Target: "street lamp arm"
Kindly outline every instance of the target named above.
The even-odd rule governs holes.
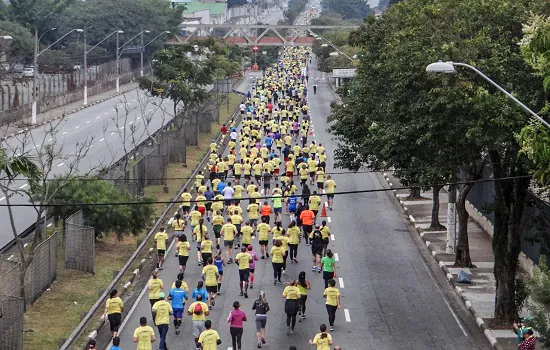
[[[520,101],[507,91],[475,67],[468,64],[463,63],[449,62],[451,65],[465,67],[473,71],[499,90],[530,114],[547,127],[550,128],[550,124]]]
[[[120,48],[122,48],[128,44],[134,39],[138,37],[143,31],[139,33],[131,38],[126,42],[119,47]]]
[[[51,47],[53,46],[60,41],[66,37],[73,32],[78,30],[80,29],[73,29],[67,33],[53,43],[51,44],[47,47],[38,53],[37,56],[39,56]]]
[[[98,43],[88,50],[85,52],[87,53],[91,52],[93,49],[97,47],[106,40],[110,37],[118,32],[118,31],[118,30],[111,33],[103,39]]]
[[[332,47],[337,51],[347,58],[353,63],[356,61],[352,59],[352,58],[342,51],[328,40],[326,38],[322,38],[322,40],[324,40]]]
[[[144,48],[146,47],[161,36],[165,34],[170,34],[166,32],[163,32],[161,33],[154,38],[143,46]]]

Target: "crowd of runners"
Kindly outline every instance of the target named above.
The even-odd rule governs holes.
[[[277,64],[265,70],[252,86],[240,106],[241,119],[240,126],[230,124],[221,131],[229,138],[227,149],[219,149],[215,141],[210,145],[209,170],[207,174],[199,173],[195,179],[194,188],[186,188],[182,194],[180,212],[170,221],[176,243],[175,258],[166,255],[169,239],[167,231],[163,228],[155,235],[158,263],[157,268],[148,284],[153,324],[159,332],[158,349],[167,350],[166,337],[171,322],[174,327],[173,331],[178,336],[185,317],[190,317],[197,349],[216,349],[222,340],[207,316],[215,310],[216,298],[224,291],[222,287],[224,271],[235,265],[239,272],[239,296],[247,299],[254,286],[256,269],[273,269],[273,285],[282,284],[285,288],[258,291],[251,311],[254,315],[257,349],[267,343],[265,329],[270,308],[283,308],[286,314],[287,335],[294,334],[296,323],[306,320],[306,305],[311,285],[304,270],[283,283],[282,278],[289,264],[305,265],[311,258],[311,272],[321,274],[324,281],[324,290],[313,294],[325,297],[328,322],[319,326],[319,332],[308,341],[319,350],[330,350],[333,341],[329,330],[334,331],[336,310],[340,308],[340,292],[336,286],[335,256],[329,248],[331,229],[320,215],[323,211],[332,210],[336,183],[325,171],[327,158],[323,144],[313,141],[308,98],[308,66],[311,60],[309,49],[301,47],[284,48]],[[227,320],[230,326],[233,350],[242,350],[243,323],[248,320],[246,311],[241,309],[240,301],[235,301]],[[115,350],[119,341],[117,334],[123,305],[115,289],[108,300],[105,313],[110,322]],[[133,338],[138,350],[152,349],[152,343],[156,340],[155,333],[148,323],[148,317],[142,316]],[[175,282],[168,287],[159,277],[158,270],[163,270],[164,260],[173,258],[179,260],[179,273]],[[187,264],[197,264],[202,270],[202,280],[192,282],[198,286],[191,292],[185,278]],[[310,247],[312,254],[303,258],[297,255],[302,244]],[[281,303],[267,300],[267,293],[274,299],[277,293],[285,300]]]

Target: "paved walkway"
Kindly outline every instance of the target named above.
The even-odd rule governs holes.
[[[427,199],[419,200],[407,200],[409,190],[393,190],[395,195],[411,221],[424,241],[432,256],[438,261],[439,265],[445,273],[449,282],[454,288],[475,318],[477,323],[483,330],[485,335],[496,349],[516,349],[515,342],[515,335],[511,330],[490,329],[488,325],[494,316],[495,294],[495,280],[493,272],[494,260],[492,251],[491,236],[480,228],[470,217],[468,224],[468,234],[471,258],[476,268],[452,268],[456,255],[445,253],[447,230],[437,231],[429,231],[431,220],[432,201],[433,195],[432,191],[422,192],[421,196]],[[447,226],[447,210],[448,198],[446,190],[442,190],[439,195],[440,204],[439,213],[439,221],[443,226]],[[457,283],[457,276],[462,269],[472,274],[472,284]],[[400,187],[399,180],[393,176],[390,171],[383,174],[389,186],[395,188]]]
[[[134,89],[138,87],[138,82],[132,82],[120,86],[120,93],[116,93],[116,89],[109,90],[102,93],[93,95],[88,97],[88,106],[83,106],[83,100],[78,101],[46,111],[46,112],[37,114],[37,122],[36,126],[38,126],[65,115],[70,114],[117,96]],[[30,116],[18,122],[0,127],[0,137],[8,137],[27,128],[31,127],[30,122]]]

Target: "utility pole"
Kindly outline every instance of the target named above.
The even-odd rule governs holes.
[[[87,57],[87,41],[86,32],[87,28],[85,25],[84,30],[83,36],[84,46],[84,59],[83,63],[84,67],[84,100],[83,105],[87,105],[88,103],[88,78]]]
[[[448,190],[448,196],[447,219],[447,225],[446,248],[446,254],[455,254],[456,244],[457,218],[456,207],[456,191],[457,193],[456,185],[452,183],[454,183],[455,177],[453,173],[450,178],[450,184]]]
[[[143,38],[144,30],[141,30],[140,43],[140,76],[143,77],[144,71],[143,73],[143,68],[144,50],[144,43]]]
[[[119,93],[120,91],[119,71],[119,32],[117,29],[116,34],[116,92]]]
[[[38,61],[39,38],[38,37],[38,28],[35,28],[35,37],[34,39],[35,43],[34,47],[33,68],[33,97],[31,111],[31,124],[34,125],[37,123],[37,97],[38,99],[37,93]]]

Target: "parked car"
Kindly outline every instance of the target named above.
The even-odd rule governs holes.
[[[79,70],[83,69],[82,65],[78,64],[76,64],[73,66],[73,70]]]
[[[23,64],[14,64],[12,70],[15,73],[22,73],[24,68]]]
[[[34,75],[34,67],[25,67],[22,72],[22,76],[25,77],[33,77]]]

